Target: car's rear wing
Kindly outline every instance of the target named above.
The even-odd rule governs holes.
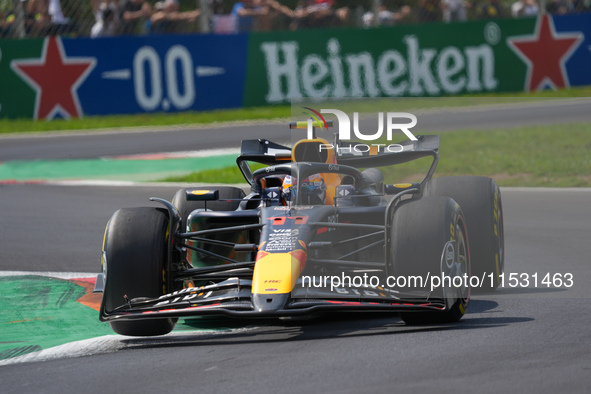
[[[415,185],[420,189],[432,178],[439,161],[440,135],[418,135],[416,140],[406,140],[402,142],[388,145],[382,143],[378,146],[352,142],[341,144],[339,148],[341,154],[337,159],[339,164],[347,165],[356,168],[379,167],[402,164],[411,161],[425,157],[432,157],[432,161],[430,166],[422,181]]]
[[[423,136],[417,136],[417,141],[407,140],[393,144],[382,144],[372,143],[350,142],[343,143],[337,148],[338,152],[337,159],[339,164],[347,165],[358,168],[367,167],[379,167],[400,164],[421,158],[430,156],[435,158],[438,154],[440,143],[440,135],[425,135]]]
[[[405,163],[424,157],[433,157],[433,162],[426,179],[430,178],[438,161],[438,152],[440,144],[440,135],[418,135],[416,141],[407,140],[397,143],[389,144],[351,142],[342,142],[337,146],[330,144],[319,144],[319,149],[332,149],[336,150],[338,164],[359,168],[380,167]],[[243,140],[240,155],[237,159],[237,163],[247,181],[253,185],[253,174],[247,162],[251,161],[267,165],[277,165],[291,162],[291,148],[263,139]]]

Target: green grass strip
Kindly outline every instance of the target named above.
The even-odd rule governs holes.
[[[36,132],[69,131],[80,131],[102,129],[117,129],[124,133],[126,128],[151,127],[158,127],[176,125],[201,125],[225,122],[256,120],[265,120],[278,118],[287,119],[290,115],[290,106],[271,106],[269,107],[210,111],[206,112],[163,113],[126,115],[98,116],[91,116],[78,119],[72,119],[68,120],[58,119],[50,121],[35,121],[27,119],[0,119],[0,134]]]
[[[591,124],[583,124],[567,124],[547,126],[534,126],[497,130],[465,130],[441,134],[440,160],[435,176],[474,175],[492,176],[501,186],[562,187],[591,187]],[[380,168],[384,174],[387,183],[419,181],[426,172],[431,159],[422,159],[402,165]],[[185,176],[165,179],[165,181],[184,182],[223,183],[239,183],[244,181],[237,167],[228,167],[220,170],[198,172]]]

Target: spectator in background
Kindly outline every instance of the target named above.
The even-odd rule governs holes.
[[[298,6],[293,12],[294,20],[290,26],[292,30],[303,28],[308,28],[331,27],[343,24],[346,22],[349,16],[349,11],[346,6],[336,10],[333,9],[334,0],[301,0]]]
[[[7,31],[8,31],[6,28],[6,21],[5,14],[0,8],[0,37],[4,37]]]
[[[49,4],[48,0],[30,0],[22,3],[26,3],[25,12],[25,29],[28,36],[44,36],[48,34],[52,24],[52,17],[49,13]]]
[[[261,0],[243,0],[245,1],[235,3],[233,8],[230,14],[235,15],[238,19],[238,31],[258,31],[263,23],[261,20],[268,14],[268,7],[264,7]]]
[[[243,0],[245,1],[235,3],[231,12],[232,15],[236,15],[242,17],[263,15],[267,12],[266,7],[263,7],[261,0]]]
[[[574,12],[574,7],[570,0],[547,0],[546,7],[546,11],[549,13],[562,15]]]
[[[118,20],[118,5],[117,0],[92,0],[92,8],[95,19],[95,23],[91,29],[90,37],[98,37],[113,36],[117,34],[119,21]]]
[[[25,16],[25,32],[27,36],[33,37],[37,37],[55,34],[69,33],[75,31],[75,25],[69,22],[69,19],[64,17],[60,5],[59,0],[21,0]],[[6,27],[11,31],[16,17],[15,13],[11,11],[7,16],[6,23]]]
[[[0,38],[9,37],[11,36],[13,29],[13,25],[16,17],[14,10],[9,10],[3,13],[0,9]]]
[[[274,28],[276,24],[285,26],[288,23],[279,23],[282,21],[291,21],[294,17],[294,12],[289,8],[281,4],[275,0],[244,0],[246,1],[236,3],[231,13],[239,18],[239,31],[246,31],[252,30],[259,31],[269,31]]]
[[[180,12],[178,0],[167,0],[158,2],[154,5],[156,10],[151,17],[151,33],[159,34],[180,33],[188,32],[190,24],[196,22],[200,14],[200,10],[196,9],[191,11]]]
[[[64,16],[63,12],[61,7],[60,0],[49,0],[48,8],[48,12],[51,16],[53,24],[58,24],[60,25],[69,23],[70,19]]]
[[[467,5],[464,0],[442,0],[443,16],[443,21],[447,22],[447,23],[455,21],[465,21],[467,18]]]
[[[591,12],[591,0],[574,0],[573,2],[573,6],[575,10],[575,12]]]
[[[211,0],[211,4],[212,14],[215,15],[222,15],[227,14],[225,5],[223,0]]]
[[[4,13],[0,9],[0,38],[9,37],[16,37],[17,34],[15,30],[16,30],[15,24],[16,18],[16,9],[10,9]],[[27,9],[23,4],[23,10]]]
[[[476,11],[476,15],[478,19],[487,19],[504,18],[508,17],[508,13],[505,8],[503,4],[498,0],[490,0],[482,2],[478,7]]]
[[[262,5],[267,8],[267,15],[261,19],[263,19],[261,30],[268,31],[287,26],[294,18],[294,11],[275,0],[262,0]]]
[[[419,0],[418,5],[417,16],[417,20],[422,23],[427,22],[433,22],[442,20],[442,9],[443,7],[440,0]]]
[[[518,0],[512,4],[511,9],[511,13],[514,18],[533,16],[537,15],[539,11],[539,8],[536,0]]]
[[[77,31],[77,24],[64,15],[61,7],[60,0],[31,0],[31,3],[37,3],[35,6],[42,14],[46,9],[49,16],[49,23],[42,21],[43,17],[38,19],[36,16],[37,26],[43,36],[50,35],[75,34]]]
[[[379,8],[378,17],[379,22],[379,26],[392,26],[404,19],[408,18],[411,13],[411,10],[409,6],[402,6],[399,12],[393,12],[388,10],[385,5],[381,4]],[[370,11],[363,14],[362,18],[363,26],[367,28],[374,25],[374,13]]]
[[[120,28],[119,30],[120,34],[128,35],[138,33],[145,33],[146,31],[145,22],[149,20],[152,14],[152,6],[145,0],[124,0],[120,7],[119,12]]]

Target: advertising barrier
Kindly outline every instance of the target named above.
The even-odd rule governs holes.
[[[591,84],[591,13],[521,19],[506,19],[448,24],[439,23],[371,29],[325,29],[225,35],[185,35],[73,39],[54,37],[42,39],[0,41],[0,117],[46,119],[101,115],[206,110],[288,103],[294,97],[370,97],[443,96],[459,94],[530,91]]]
[[[45,119],[79,117],[86,115],[98,115],[205,110],[242,106],[246,62],[247,34],[231,35],[199,35],[107,38],[103,39],[78,38],[74,39],[54,37],[32,40],[0,40],[0,117]]]
[[[562,16],[545,16],[538,18],[467,22],[459,24],[431,24],[362,30],[323,30],[251,35],[249,43],[249,62],[244,105],[259,105],[288,102],[291,98],[308,97],[362,97],[439,96],[476,93],[529,91],[591,84],[591,14]]]

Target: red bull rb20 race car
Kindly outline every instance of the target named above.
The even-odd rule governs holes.
[[[264,139],[243,141],[237,164],[251,188],[248,194],[239,188],[224,186],[179,189],[171,202],[153,197],[162,207],[125,208],[114,213],[106,227],[101,261],[102,271],[97,278],[96,291],[103,293],[99,320],[108,321],[116,333],[135,336],[163,335],[171,331],[179,317],[221,315],[239,318],[305,317],[330,312],[383,312],[397,314],[408,324],[458,322],[466,312],[472,291],[478,288],[495,289],[504,268],[503,218],[500,189],[491,178],[472,176],[432,178],[439,159],[439,136],[417,136],[417,140],[400,142],[394,151],[370,149],[362,153],[352,148],[352,144],[315,138],[300,140],[290,148]],[[433,159],[423,181],[407,184],[385,184],[381,168],[425,157]],[[252,172],[249,162],[265,165]]]

